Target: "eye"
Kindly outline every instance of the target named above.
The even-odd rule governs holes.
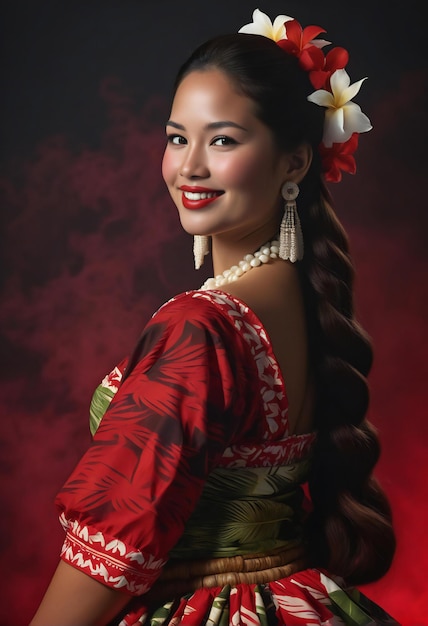
[[[167,135],[167,139],[168,143],[170,143],[174,145],[183,145],[187,143],[186,139],[182,136],[177,134],[169,134],[171,135]]]
[[[224,136],[219,136],[214,138],[211,143],[211,145],[218,146],[228,146],[237,144],[238,142],[232,138],[228,136],[222,135]]]

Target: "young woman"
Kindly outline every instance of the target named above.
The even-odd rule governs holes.
[[[345,233],[333,211],[324,180],[340,179],[340,167],[352,172],[358,133],[371,129],[368,118],[350,101],[361,84],[350,85],[345,69],[348,54],[340,48],[325,56],[315,27],[304,30],[292,19],[281,15],[273,22],[256,10],[253,23],[237,34],[213,39],[196,50],[178,74],[167,133],[162,172],[184,229],[195,236],[195,264],[200,266],[210,246],[215,276],[198,290],[180,294],[161,307],[147,325],[133,354],[117,367],[96,391],[90,412],[94,441],[57,497],[66,536],[62,559],[31,626],[153,623],[172,624],[395,624],[394,620],[350,586],[376,580],[389,569],[395,545],[388,503],[371,474],[379,455],[378,438],[365,417],[368,401],[366,378],[373,360],[369,341],[353,316],[352,269]]]

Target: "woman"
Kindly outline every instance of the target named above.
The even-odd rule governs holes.
[[[274,23],[257,10],[253,22],[238,34],[216,38],[199,47],[179,71],[169,120],[162,172],[184,229],[195,237],[195,265],[200,267],[211,243],[215,279],[166,303],[149,321],[133,354],[119,365],[96,391],[90,412],[94,441],[57,498],[66,535],[62,559],[31,626],[148,623],[385,624],[397,623],[355,590],[345,594],[346,585],[375,581],[389,569],[395,545],[388,502],[371,475],[380,451],[376,434],[365,418],[368,400],[366,377],[373,359],[369,341],[353,317],[352,270],[345,234],[333,211],[323,179],[340,180],[340,168],[353,172],[358,133],[371,129],[369,120],[351,100],[361,82],[349,87],[346,50],[336,49],[324,57],[317,26],[304,30],[288,16],[278,16]],[[301,486],[307,481],[310,498],[307,502]]]

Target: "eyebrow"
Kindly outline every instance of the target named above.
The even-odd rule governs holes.
[[[208,130],[213,130],[221,128],[230,127],[239,129],[248,132],[248,129],[232,121],[224,120],[225,121],[220,121],[209,123],[204,127]],[[169,119],[166,125],[171,126],[177,129],[182,130],[186,130],[184,126]]]

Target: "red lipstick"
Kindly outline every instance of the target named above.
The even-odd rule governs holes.
[[[214,201],[225,192],[197,186],[190,186],[184,185],[179,188],[182,192],[182,202],[184,207],[191,210],[197,210],[205,207]],[[192,194],[190,198],[188,194]]]

